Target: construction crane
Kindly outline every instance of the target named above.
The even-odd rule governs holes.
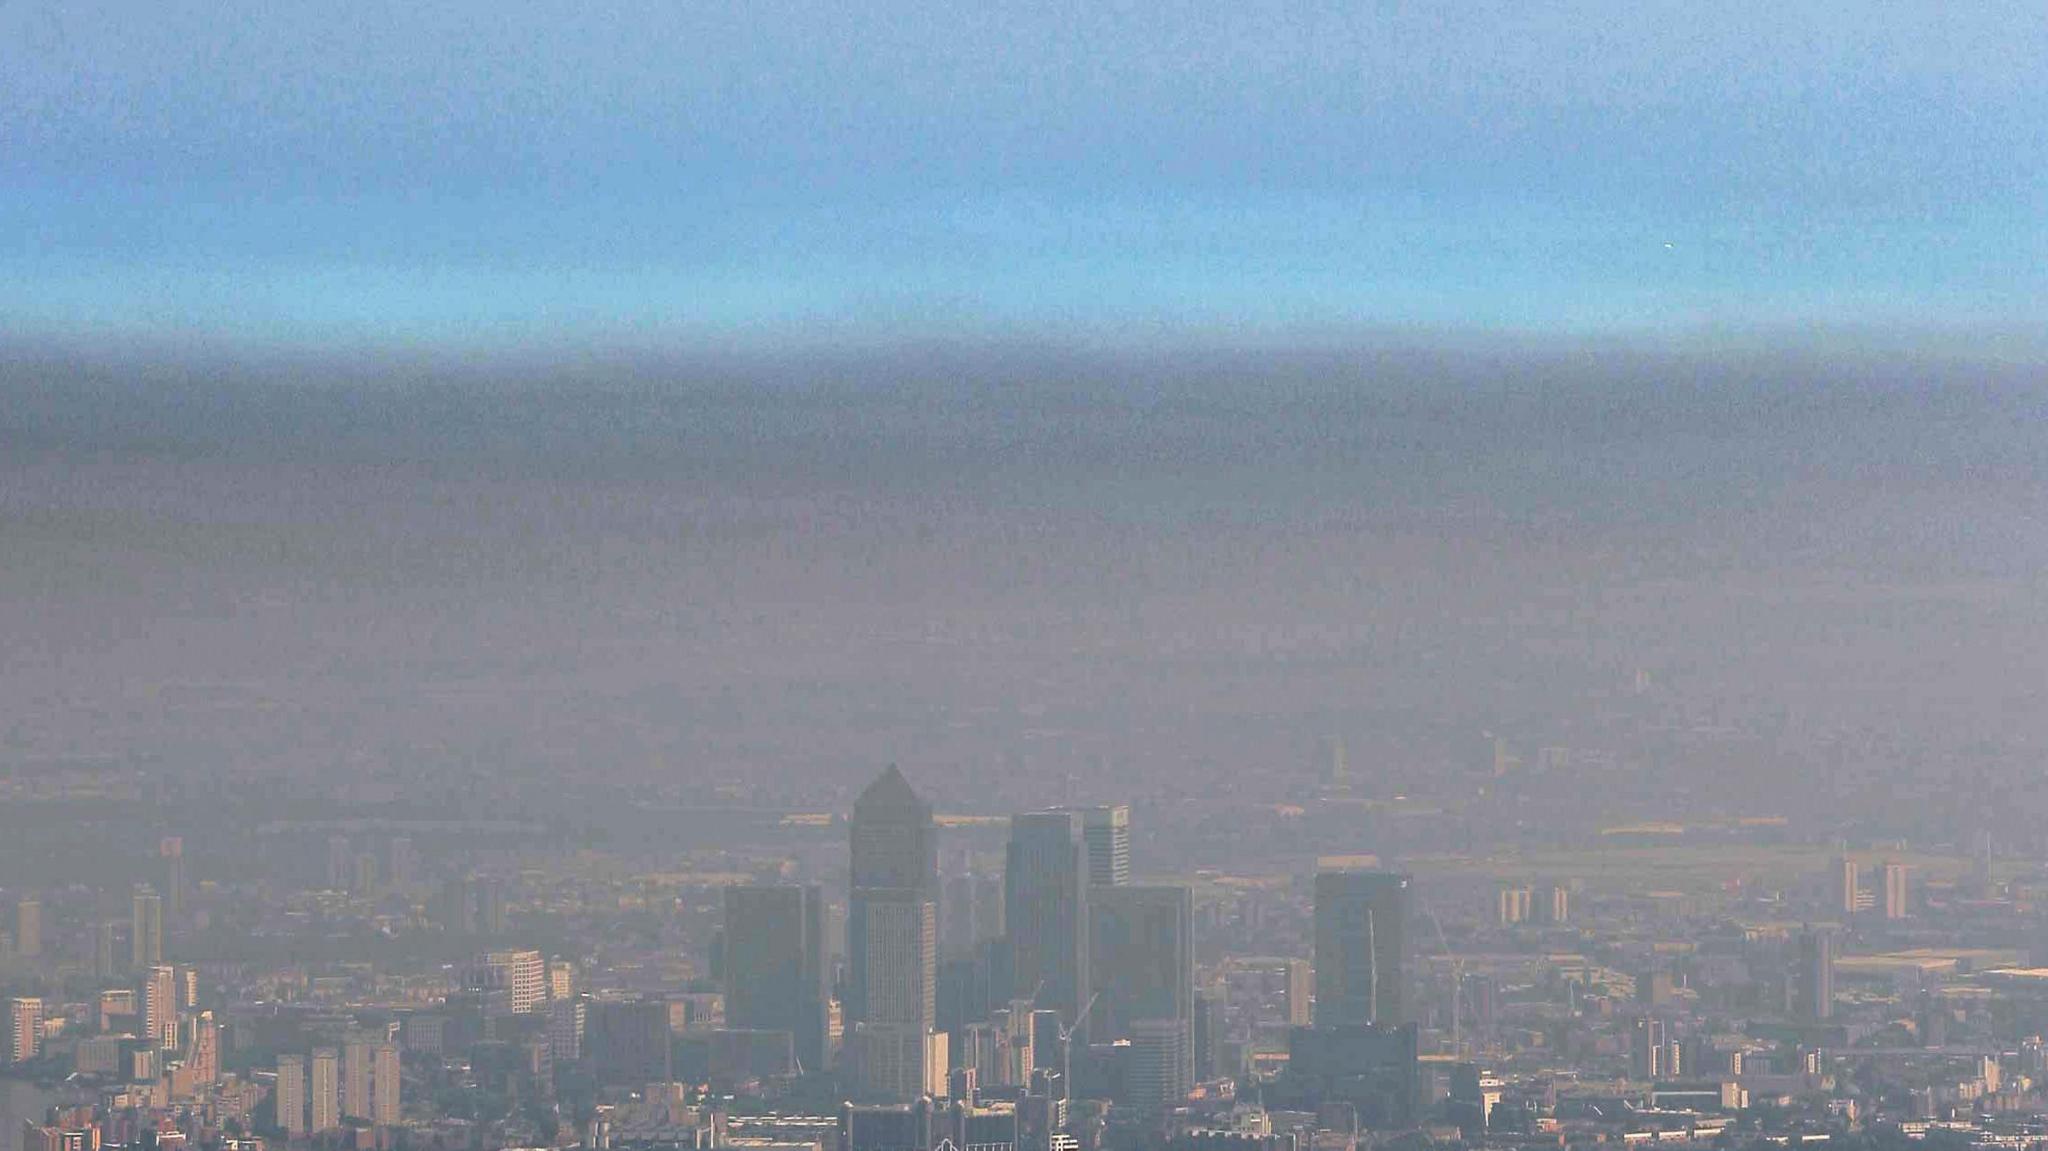
[[[1058,1037],[1061,1046],[1062,1062],[1062,1089],[1070,1100],[1073,1096],[1073,1082],[1071,1076],[1071,1043],[1075,1033],[1083,1024],[1100,996],[1099,990],[1091,995],[1071,1025],[1059,1024]],[[1037,998],[1045,989],[1045,980],[1040,978],[1029,997],[1023,1001],[1028,1007],[1035,1010]]]
[[[1071,1026],[1061,1025],[1058,1033],[1062,1049],[1062,1088],[1068,1101],[1074,1097],[1074,1089],[1071,1074],[1071,1042],[1075,1033],[1081,1026],[1100,997],[1100,991],[1091,995]]]
[[[1452,1048],[1454,1056],[1460,1058],[1464,1057],[1461,1029],[1461,1001],[1465,995],[1464,980],[1465,970],[1463,958],[1451,947],[1440,920],[1427,902],[1417,893],[1416,904],[1433,926],[1443,952],[1450,962],[1452,969]]]

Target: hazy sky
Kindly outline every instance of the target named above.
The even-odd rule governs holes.
[[[1745,740],[1745,782],[1687,799],[1688,752],[1560,821],[1718,811],[1812,816],[1815,830],[1887,810],[1926,815],[1897,797],[1961,765],[2012,769],[2014,817],[2043,824],[2038,771],[2048,744],[2048,399],[2024,377],[1922,369],[1520,356],[1509,373],[1489,357],[1140,362],[880,363],[821,384],[665,378],[314,387],[147,370],[114,379],[0,363],[0,776],[96,762],[181,775],[300,780],[305,789],[448,786],[471,775],[696,787],[737,779],[815,805],[897,761],[947,803],[998,812],[1051,803],[1068,773],[1133,802],[1241,787],[1267,801],[1320,769],[1337,734],[1377,794],[1453,788],[1486,730],[1521,745],[1627,750],[1639,735],[1614,719],[1616,694],[1647,670],[1676,731],[1723,724]],[[1822,804],[1784,794],[1813,757],[1845,745],[1901,791],[1856,787]],[[1957,789],[1956,803],[1987,810],[1983,790]],[[1930,815],[1914,834],[1954,835]]]
[[[634,3],[419,0],[307,6],[226,0],[0,2],[0,331],[56,339],[185,338],[299,346],[835,343],[999,333],[1129,345],[1190,336],[1242,343],[1381,327],[1629,334],[1822,327],[1964,337],[2032,332],[2048,299],[2048,13],[2039,3],[1402,3],[1366,0],[957,4],[903,0]]]

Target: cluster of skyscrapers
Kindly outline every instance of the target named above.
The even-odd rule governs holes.
[[[397,1045],[387,1037],[373,1038],[351,1038],[339,1047],[318,1047],[307,1056],[294,1053],[279,1056],[273,1098],[277,1126],[289,1136],[297,1137],[337,1130],[348,1120],[357,1120],[377,1126],[397,1125],[401,1114],[401,1067]]]
[[[893,766],[858,796],[850,822],[845,964],[836,1051],[832,1039],[832,979],[823,895],[815,886],[741,886],[727,892],[724,962],[727,1025],[790,1032],[799,1062],[814,1070],[832,1063],[854,1096],[882,1102],[948,1095],[964,1070],[970,1081],[1063,1093],[1074,1044],[1128,1040],[1143,1090],[1163,1103],[1185,1093],[1192,1079],[1193,966],[1191,890],[1181,886],[1132,886],[1127,806],[1024,813],[1012,819],[998,911],[971,892],[953,905],[972,920],[942,937],[938,831],[931,806]],[[941,938],[957,953],[942,965]]]
[[[1904,864],[1886,861],[1878,865],[1879,883],[1875,889],[1865,887],[1862,882],[1861,871],[1856,861],[1845,855],[1837,860],[1832,878],[1834,883],[1832,902],[1842,915],[1851,917],[1877,911],[1885,920],[1902,920],[1911,916],[1910,872]]]
[[[817,886],[747,885],[726,891],[723,965],[728,1027],[787,1032],[803,1068],[833,1068],[851,1097],[884,1104],[998,1088],[1062,1103],[1074,1085],[1077,1054],[1126,1047],[1120,1082],[1125,1101],[1142,1109],[1174,1107],[1196,1082],[1199,1003],[1194,990],[1193,892],[1184,885],[1131,883],[1130,811],[1124,805],[1024,812],[1010,819],[998,910],[976,880],[942,894],[937,827],[930,805],[893,766],[858,796],[850,821],[845,967],[836,1020],[824,894]],[[1328,1035],[1350,1027],[1384,1035],[1407,1021],[1404,971],[1408,878],[1383,872],[1329,871],[1315,880],[1315,1027]],[[974,922],[942,929],[941,906]]]
[[[72,1067],[79,1072],[161,1082],[166,1098],[183,1101],[195,1099],[218,1081],[220,1073],[220,1029],[211,1010],[198,1010],[197,971],[189,966],[152,965],[138,973],[137,986],[101,989],[92,1016],[97,1032],[68,1044]],[[53,1016],[41,997],[19,996],[7,1000],[4,1020],[0,1020],[0,1063],[25,1064],[44,1056],[44,1033]],[[61,1024],[66,1021],[60,1011],[54,1018]]]

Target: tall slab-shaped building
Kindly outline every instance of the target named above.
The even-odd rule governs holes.
[[[723,965],[727,1025],[734,1028],[790,1032],[797,1059],[807,1071],[825,1067],[828,1003],[824,900],[817,886],[754,885],[729,887],[724,896],[725,954]]]
[[[893,765],[858,797],[850,824],[850,882],[847,931],[849,974],[844,1007],[858,1083],[869,1097],[914,1098],[931,1090],[936,1016],[938,872],[936,826],[930,804],[921,798]]]
[[[1065,1025],[1073,1025],[1089,996],[1089,872],[1083,813],[1074,811],[1046,811],[1014,816],[1006,859],[1005,915],[1012,958],[1012,976],[1017,994],[1028,997],[1036,990],[1036,1007],[1057,1011]]]
[[[1411,881],[1407,875],[1377,871],[1323,871],[1316,876],[1314,892],[1314,955],[1315,999],[1313,1017],[1317,1028],[1370,1023],[1391,1026],[1407,1022],[1405,975],[1405,944]]]
[[[1089,938],[1091,992],[1099,997],[1089,1019],[1091,1036],[1098,1039],[1145,1041],[1152,1056],[1169,1051],[1176,1062],[1153,1069],[1159,1088],[1169,1099],[1177,1089],[1183,1095],[1194,1079],[1192,1023],[1194,1012],[1193,908],[1191,889],[1181,885],[1125,885],[1091,888]]]

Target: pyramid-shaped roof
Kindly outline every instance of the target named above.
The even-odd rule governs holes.
[[[855,811],[922,811],[928,809],[927,805],[896,766],[892,764],[861,793],[855,804]]]

